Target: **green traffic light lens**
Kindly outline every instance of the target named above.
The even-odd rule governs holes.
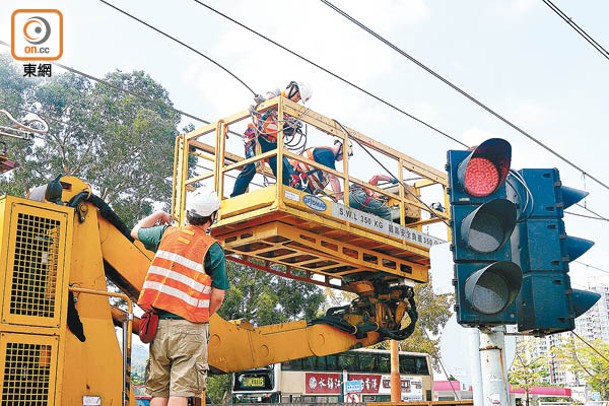
[[[472,293],[471,302],[472,306],[478,311],[485,314],[495,314],[500,312],[508,305],[507,301],[509,297],[509,288],[505,279],[496,273],[491,273],[487,272],[479,279]]]
[[[505,199],[496,199],[481,206],[465,218],[461,225],[461,234],[466,245],[477,252],[486,254],[494,252],[504,245],[511,235],[516,224],[517,212],[516,206],[511,202]]]
[[[476,311],[483,314],[490,315],[497,314],[501,312],[512,303],[518,294],[522,285],[522,271],[518,265],[510,261],[499,261],[475,272],[466,280],[465,287],[465,295],[467,300]]]

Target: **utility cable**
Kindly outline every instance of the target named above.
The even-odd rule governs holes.
[[[563,213],[575,216],[589,219],[598,220],[609,221],[609,219],[603,218],[605,217],[596,216],[592,216],[580,214],[579,213],[569,212],[566,211]]]
[[[97,78],[91,75],[77,70],[57,62],[52,62],[53,64],[62,68],[70,72],[75,73],[94,81],[105,85],[116,90],[129,94],[140,99],[146,99],[151,102],[158,103],[158,101],[152,98],[147,95],[132,91],[111,83],[111,82]],[[183,111],[177,109],[165,103],[161,102],[167,108],[174,112],[198,121],[202,122],[206,124],[210,124],[210,122],[202,119],[190,114]]]
[[[553,3],[549,0],[543,0],[544,3],[562,19],[587,41],[591,45],[603,56],[609,60],[609,52],[604,48],[569,17],[565,14]]]
[[[587,211],[595,215],[599,219],[606,220],[604,221],[609,221],[606,217],[604,217],[597,213],[585,206],[579,203],[578,202],[577,206],[582,208]]]
[[[101,83],[109,87],[131,95],[140,99],[147,99],[150,101],[159,102],[156,100],[154,100],[147,95],[132,91],[121,87],[110,82],[93,76],[55,61],[51,62],[52,64],[70,72],[74,73],[87,78],[98,83]],[[165,107],[177,113],[195,120],[202,122],[206,124],[210,124],[210,122],[175,108],[169,105],[162,103]],[[0,40],[0,44],[5,46],[10,47],[10,44],[4,41]]]
[[[55,61],[50,63],[68,71],[84,77],[95,82],[99,83],[116,90],[153,103],[159,103],[164,107],[174,112],[184,116],[206,124],[212,123],[209,121],[178,109],[168,104],[158,100],[150,98],[148,95],[130,90],[114,84],[106,80],[99,78],[76,69],[62,64]],[[68,124],[62,121],[48,116],[41,116],[41,117],[50,119],[66,125]],[[229,133],[242,138],[243,135],[233,131],[229,130]],[[10,44],[0,40],[0,45],[10,47]]]
[[[161,30],[133,15],[119,8],[104,0],[98,0],[101,2],[125,15],[135,20],[160,34],[183,46],[192,51],[203,57],[227,73],[240,83],[246,88],[255,96],[257,93],[252,90],[245,82],[226,68],[217,62],[196,49]]]
[[[577,206],[593,214],[595,216],[590,216],[572,212],[568,212],[566,211],[563,213],[567,214],[584,218],[592,219],[597,220],[609,221],[609,219],[597,213],[585,206],[578,202]]]
[[[198,4],[217,14],[263,39],[308,63],[337,79],[343,82],[389,107],[403,114],[436,132],[467,148],[469,147],[459,140],[439,129],[398,107],[351,82],[310,60],[256,31],[236,20],[226,15],[206,4],[198,0],[193,0]]]
[[[365,25],[328,1],[326,0],[319,0],[355,24],[383,43],[432,75],[455,90],[462,95],[480,107],[500,120],[526,137],[544,149],[579,171],[588,176],[609,191],[609,185],[596,178],[574,163],[552,149],[492,109],[433,70],[428,67]],[[546,2],[549,0],[543,0]]]
[[[572,261],[589,268],[599,271],[600,272],[601,272],[609,274],[609,270],[607,270],[590,265],[576,260],[577,261]]]
[[[574,335],[581,341],[590,348],[597,354],[606,361],[609,362],[609,359],[603,354],[599,351],[593,346],[585,340],[574,331],[572,331],[573,336]]]
[[[456,400],[461,400],[461,396],[460,395],[456,390],[453,385],[453,381],[451,381],[446,368],[442,359],[438,354],[434,354],[434,358],[438,361],[447,380],[450,383],[451,389],[454,395]],[[425,328],[425,327],[420,325],[420,329],[424,332],[426,336],[429,341],[433,341],[432,340],[429,334]]]
[[[435,131],[467,148],[468,146],[455,138],[425,122],[366,90],[343,78],[327,69],[295,52],[227,15],[198,0],[192,0],[200,5],[215,13],[259,37],[308,63],[330,75],[351,86],[373,98]],[[524,135],[565,162],[578,170],[609,190],[609,187],[601,181],[551,149],[485,105],[438,74],[387,41],[378,35],[379,39],[396,49],[405,56],[462,94]],[[321,0],[332,7],[335,7],[325,0]],[[365,25],[365,30],[369,30]]]

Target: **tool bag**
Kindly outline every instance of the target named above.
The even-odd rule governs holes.
[[[158,325],[159,318],[159,314],[154,310],[150,310],[145,312],[141,318],[140,321],[139,335],[140,339],[143,343],[148,343],[152,341],[155,337]]]

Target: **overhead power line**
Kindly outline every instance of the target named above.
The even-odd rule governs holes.
[[[509,120],[492,109],[476,98],[416,59],[377,33],[333,4],[326,0],[320,0],[329,7],[383,43],[432,75],[480,107],[546,150],[593,180],[609,191],[609,186],[560,154],[555,151]]]
[[[150,102],[160,104],[164,107],[174,112],[206,124],[210,124],[211,122],[176,108],[164,102],[152,98],[145,94],[129,90],[114,84],[106,80],[96,77],[92,75],[54,61],[55,62],[49,62],[55,65],[70,72],[77,74],[93,81],[109,87],[116,90]],[[244,136],[229,129],[229,133],[242,138]],[[0,45],[10,47],[10,44],[4,41],[0,40]],[[49,117],[52,120],[58,121],[63,124],[67,124],[56,119]]]
[[[580,203],[578,203],[577,206],[595,215],[597,219],[603,220],[605,221],[609,221],[606,217],[604,217],[597,213],[585,206]]]
[[[597,270],[597,271],[609,274],[609,270],[604,269],[594,266],[587,264],[577,260],[574,261],[574,262],[591,269]]]
[[[468,146],[454,137],[415,116],[379,97],[357,85],[349,81],[316,63],[295,52],[262,34],[254,30],[238,21],[202,2],[198,0],[193,0],[198,4],[217,14],[250,32],[308,63],[341,81],[360,91],[391,108],[403,114],[438,133],[467,148]]]
[[[543,0],[546,5],[553,11],[570,26],[591,45],[603,56],[609,60],[609,52],[603,47],[569,17],[565,14],[553,3],[549,0]]]
[[[133,15],[123,10],[104,0],[98,0],[101,2],[125,15],[135,20],[160,34],[185,47],[203,57],[227,73],[240,83],[252,93],[253,96],[257,94],[241,79],[219,63],[209,57],[191,46],[163,31]]]
[[[110,82],[96,77],[68,66],[67,66],[55,61],[52,64],[70,72],[77,74],[114,89],[131,95],[141,99],[147,99],[152,102],[159,103],[159,101],[151,98],[147,95],[129,90],[121,87]],[[174,112],[209,125],[210,122],[208,121],[185,112],[165,103],[161,102],[164,106]],[[0,45],[10,47],[10,44],[4,41],[0,40]]]
[[[579,217],[596,220],[609,221],[609,220],[603,217],[597,216],[590,216],[572,212],[569,212],[565,211],[565,214],[573,215],[574,216]]]

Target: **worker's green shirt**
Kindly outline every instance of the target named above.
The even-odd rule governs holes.
[[[230,286],[227,275],[225,263],[225,253],[217,242],[210,246],[204,260],[203,265],[206,272],[212,279],[212,287],[223,290],[228,290]],[[162,236],[168,226],[163,225],[146,228],[141,228],[138,232],[138,238],[144,245],[146,249],[157,252]]]

